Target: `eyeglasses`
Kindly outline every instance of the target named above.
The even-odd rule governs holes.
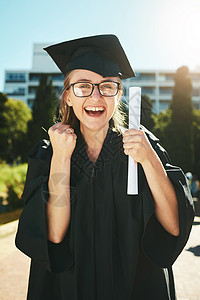
[[[94,84],[89,82],[78,82],[70,84],[67,90],[72,86],[73,90],[75,96],[80,97],[88,97],[92,95],[93,91],[96,85],[100,94],[101,95],[105,97],[112,97],[116,95],[117,95],[118,92],[120,87],[120,83],[119,82],[109,81],[105,81],[98,84]]]

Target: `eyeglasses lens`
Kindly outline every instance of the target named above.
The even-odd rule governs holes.
[[[100,92],[103,96],[115,96],[118,90],[118,84],[115,82],[103,82],[99,84],[99,88]]]
[[[86,97],[90,95],[92,91],[93,87],[92,84],[88,83],[80,82],[82,83],[75,83],[74,86],[74,94],[79,97]]]

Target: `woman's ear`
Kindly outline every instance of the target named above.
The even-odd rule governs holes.
[[[68,93],[66,93],[65,96],[65,101],[68,106],[72,106],[72,103]]]
[[[68,106],[72,106],[72,103],[69,97],[67,97],[66,100],[66,102]]]
[[[118,103],[122,95],[122,90],[119,90],[117,100]]]

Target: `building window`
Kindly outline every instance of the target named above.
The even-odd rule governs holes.
[[[165,81],[169,82],[170,81],[174,81],[174,74],[172,73],[160,73],[159,76],[159,81],[162,82],[167,82]]]
[[[35,81],[39,82],[40,80],[40,76],[42,75],[34,73],[30,73],[29,76],[29,81]]]
[[[53,81],[60,81],[64,82],[64,78],[65,79],[63,74],[47,74],[49,79]],[[30,81],[35,81],[39,82],[42,74],[38,73],[30,73],[29,78]]]
[[[159,111],[163,111],[169,108],[170,104],[170,102],[168,101],[160,101],[159,104]]]
[[[155,88],[153,87],[142,87],[141,92],[143,93],[141,94],[153,95],[154,97],[155,93]]]
[[[51,75],[50,78],[54,81],[64,81],[65,79],[64,75],[62,74],[54,74],[56,75]]]
[[[200,79],[200,73],[191,73],[190,76],[192,81],[199,81]]]
[[[25,94],[25,88],[17,88],[15,89],[11,92],[7,92],[7,95],[10,96],[24,96]]]
[[[160,95],[166,95],[171,96],[173,92],[173,88],[169,87],[160,87],[159,90]]]
[[[144,81],[155,81],[155,73],[136,73],[136,75],[135,80]]]
[[[25,82],[26,80],[26,74],[24,73],[6,73],[6,76],[5,81],[8,82]]]
[[[200,93],[199,89],[193,89],[192,92],[192,96],[197,97],[200,95]]]

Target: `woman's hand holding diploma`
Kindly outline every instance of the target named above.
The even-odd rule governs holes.
[[[124,146],[124,152],[126,155],[130,155],[134,160],[135,161],[141,163],[139,164],[143,164],[146,160],[151,159],[151,157],[154,153],[154,151],[144,132],[140,130],[133,129],[129,129],[124,132],[123,140]]]
[[[176,195],[172,184],[168,177],[166,172],[157,154],[153,149],[144,132],[140,130],[133,129],[129,129],[124,132],[123,142],[124,144],[124,153],[131,156],[134,160],[142,165],[145,174],[151,191],[154,198],[155,209],[155,213],[158,220],[167,231],[171,234],[177,236],[179,235],[179,226],[178,205]]]

